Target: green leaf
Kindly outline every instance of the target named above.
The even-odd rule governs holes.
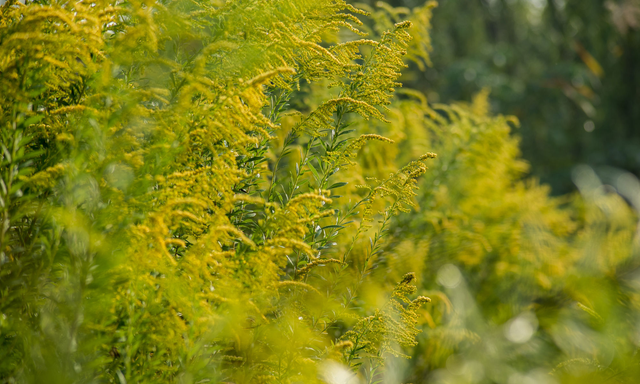
[[[347,130],[339,132],[338,137],[355,131],[355,129],[350,129],[352,130]]]
[[[315,168],[310,161],[307,165],[308,165],[309,169],[313,175],[316,181],[316,184],[321,179],[318,174],[317,170]]]
[[[329,190],[337,188],[344,186],[348,184],[347,182],[337,182],[339,183],[335,183],[328,188]]]
[[[41,121],[44,117],[43,115],[37,115],[29,118],[23,122],[23,126],[29,126],[33,124],[35,124]]]
[[[275,192],[278,198],[281,205],[285,204],[283,202],[283,198],[281,194],[277,190],[273,191]],[[274,211],[272,208],[272,213],[274,213]]]

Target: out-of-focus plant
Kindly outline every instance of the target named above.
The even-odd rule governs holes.
[[[487,89],[476,95],[471,104],[459,103],[451,105],[428,104],[424,94],[406,89],[398,92],[388,114],[391,125],[369,124],[369,129],[400,142],[392,154],[399,165],[429,149],[440,154],[424,177],[417,201],[421,210],[398,218],[389,229],[394,239],[376,263],[375,279],[392,282],[409,271],[416,271],[433,302],[424,316],[425,332],[418,336],[419,343],[411,360],[396,372],[397,381],[463,383],[494,382],[502,383],[615,382],[637,382],[639,364],[637,331],[638,307],[637,294],[638,252],[638,200],[640,184],[632,174],[606,169],[597,172],[602,181],[588,167],[576,168],[573,180],[582,194],[558,198],[549,197],[550,189],[527,177],[528,164],[521,159],[518,139],[511,133],[520,123],[513,117],[491,116]],[[371,146],[359,153],[364,175],[376,176],[395,166],[389,154]],[[374,12],[380,23],[391,23],[397,9],[382,8]]]
[[[470,104],[428,105],[422,94],[404,91],[391,107],[391,126],[377,126],[379,134],[395,134],[399,142],[397,158],[400,162],[425,148],[436,150],[439,155],[423,179],[418,201],[421,210],[398,218],[390,228],[394,239],[378,262],[375,277],[392,281],[410,270],[416,272],[433,301],[423,319],[426,327],[412,358],[399,374],[405,381],[454,383],[515,382],[572,383],[635,382],[639,369],[637,332],[638,304],[636,279],[639,265],[637,213],[640,184],[632,174],[606,169],[599,172],[603,181],[588,167],[576,168],[574,179],[582,194],[560,198],[549,197],[549,188],[524,178],[528,165],[519,158],[518,140],[509,133],[519,122],[511,117],[488,115],[488,91],[483,91]],[[363,151],[363,164],[375,164],[380,154]]]

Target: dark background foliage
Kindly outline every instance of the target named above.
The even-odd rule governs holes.
[[[523,138],[521,146],[525,159],[530,162],[532,174],[552,186],[554,195],[573,191],[570,173],[575,164],[587,164],[593,166],[611,166],[640,174],[640,2],[635,0],[608,1],[596,0],[441,0],[434,10],[431,34],[433,42],[432,66],[425,71],[409,70],[404,80],[405,85],[425,91],[431,102],[446,103],[457,100],[468,100],[483,87],[491,88],[492,112],[518,116],[522,124],[515,133]],[[421,0],[395,0],[392,5],[411,7],[422,5]]]

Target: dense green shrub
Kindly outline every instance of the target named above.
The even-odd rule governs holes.
[[[404,355],[403,348],[415,344],[417,312],[430,299],[415,295],[414,274],[407,274],[369,306],[358,299],[394,214],[414,205],[416,180],[434,154],[421,155],[385,178],[363,181],[358,190],[338,172],[353,165],[357,151],[372,140],[390,145],[391,139],[350,128],[356,119],[385,119],[383,112],[393,93],[410,39],[410,21],[388,25],[378,40],[358,38],[363,12],[341,1],[160,2],[30,3],[5,2],[0,32],[2,143],[1,321],[0,378],[10,382],[155,382],[159,381],[312,382],[327,374],[361,370],[372,383],[384,355]],[[349,183],[348,200],[336,194]],[[424,47],[411,56],[426,54]],[[327,360],[344,364],[326,366]]]

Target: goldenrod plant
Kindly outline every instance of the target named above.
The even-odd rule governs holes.
[[[484,90],[472,102],[449,105],[428,105],[422,95],[404,91],[391,107],[392,124],[388,127],[378,125],[377,132],[397,135],[400,149],[396,158],[400,161],[427,147],[439,155],[421,181],[418,203],[420,210],[399,218],[390,228],[393,238],[378,264],[376,280],[392,281],[408,271],[415,271],[432,302],[424,316],[424,332],[418,336],[418,347],[399,375],[407,382],[462,383],[577,383],[636,383],[640,370],[637,333],[638,306],[637,289],[639,251],[638,222],[640,183],[633,175],[619,170],[576,167],[573,179],[581,194],[564,197],[550,197],[548,187],[526,178],[527,164],[519,158],[518,141],[511,133],[519,123],[514,117],[488,115],[488,90]],[[380,161],[377,153],[363,152],[370,164]]]
[[[0,269],[0,377],[3,382],[64,383],[99,382],[128,383],[167,382],[314,383],[340,369],[373,382],[381,375],[386,354],[406,355],[402,348],[414,346],[418,313],[429,298],[415,295],[414,275],[405,275],[377,308],[359,300],[387,234],[392,216],[414,205],[416,182],[433,156],[417,157],[385,178],[364,180],[360,191],[349,190],[350,199],[341,198],[338,191],[352,181],[341,178],[341,171],[354,167],[356,153],[371,140],[391,146],[392,139],[351,128],[356,120],[385,120],[410,39],[410,20],[389,25],[377,40],[366,39],[360,19],[368,13],[341,1],[175,1],[21,2],[9,0],[3,4],[0,26],[0,113],[2,117]],[[314,86],[324,90],[315,103],[306,99]],[[362,253],[359,247],[370,238],[370,247]]]

